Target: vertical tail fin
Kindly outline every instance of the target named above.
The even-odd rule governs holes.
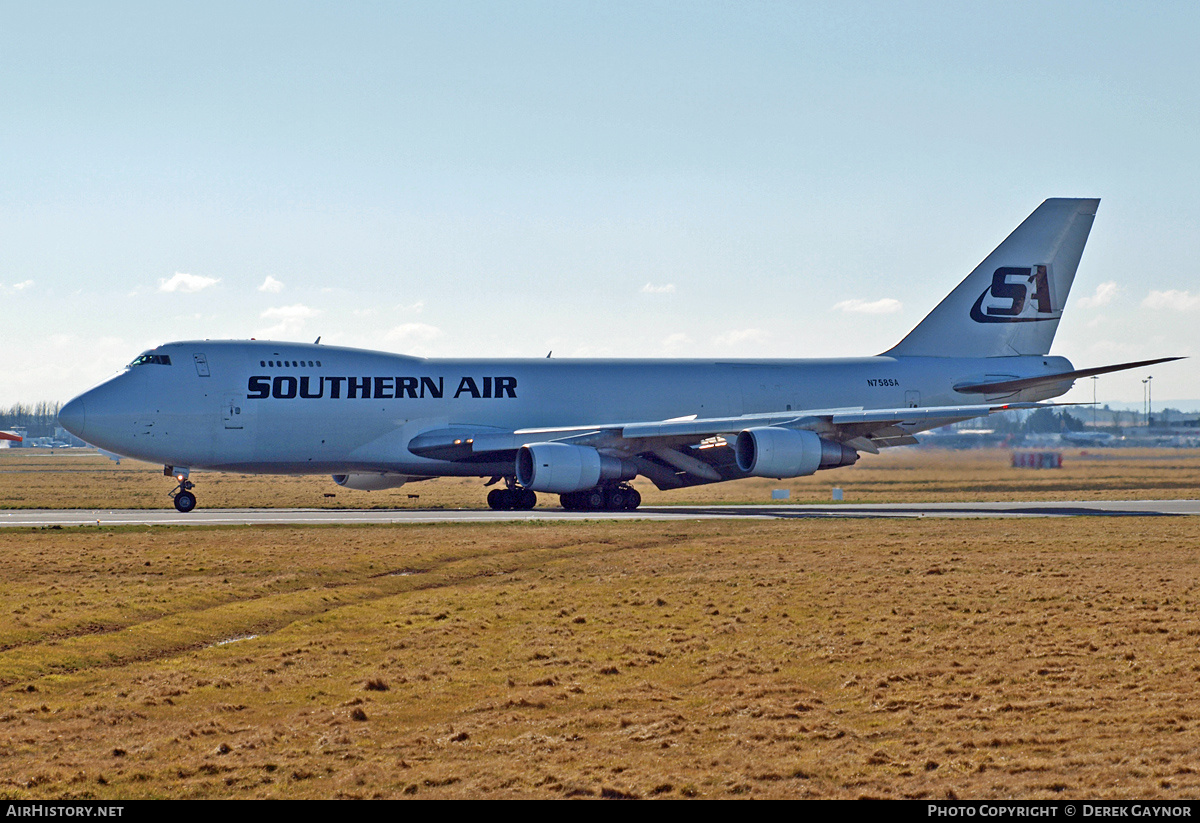
[[[1047,199],[1028,217],[923,320],[902,341],[884,354],[898,356],[946,356],[981,357],[1048,354],[1099,203],[1099,199]]]

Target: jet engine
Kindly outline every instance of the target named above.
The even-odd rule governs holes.
[[[739,469],[753,476],[783,478],[811,475],[820,469],[851,465],[857,461],[859,455],[856,451],[841,444],[821,438],[815,432],[777,427],[763,427],[743,430],[736,439],[735,454]]]
[[[405,475],[386,473],[357,473],[355,474],[336,474],[331,477],[338,485],[349,489],[371,491],[400,487],[409,481],[409,477]]]
[[[516,475],[519,485],[534,491],[563,494],[594,488],[603,482],[632,480],[637,474],[637,469],[632,463],[613,456],[605,455],[590,447],[550,442],[530,444],[522,447],[518,452],[516,462]]]

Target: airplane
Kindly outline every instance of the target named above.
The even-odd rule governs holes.
[[[662,490],[753,477],[792,478],[856,463],[860,453],[917,442],[915,433],[1011,409],[1032,408],[1067,391],[1076,379],[1178,359],[1173,357],[1076,370],[1066,358],[1048,354],[1100,200],[1055,198],[1042,203],[899,343],[876,357],[760,360],[687,359],[597,360],[546,358],[503,360],[431,359],[315,344],[246,340],[173,342],[145,351],[113,377],[68,402],[58,414],[63,428],[108,452],[159,464],[178,484],[170,493],[180,513],[196,507],[191,470],[286,474],[328,474],[345,489],[380,490],[442,475],[487,477],[492,509],[533,509],[538,493],[556,494],[566,510],[636,510],[641,496],[628,482],[642,475]]]
[[[1112,444],[1117,438],[1113,433],[1109,432],[1085,431],[1065,431],[1060,434],[1061,440],[1078,445],[1100,446]]]

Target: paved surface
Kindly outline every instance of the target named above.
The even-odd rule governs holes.
[[[682,520],[731,518],[752,519],[781,519],[827,517],[1059,517],[1082,516],[1167,516],[1200,515],[1200,500],[1138,501],[1092,501],[894,504],[796,504],[749,506],[693,506],[643,507],[634,512],[572,512],[550,507],[521,512],[498,512],[487,510],[437,510],[423,509],[369,510],[275,509],[197,509],[186,515],[171,510],[0,510],[0,527],[27,527],[105,525],[242,525],[385,524],[456,522],[468,523],[541,520]]]

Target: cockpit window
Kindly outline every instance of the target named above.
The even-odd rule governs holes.
[[[148,364],[171,365],[171,361],[169,356],[160,354],[144,353],[133,360],[129,365],[130,368]]]

